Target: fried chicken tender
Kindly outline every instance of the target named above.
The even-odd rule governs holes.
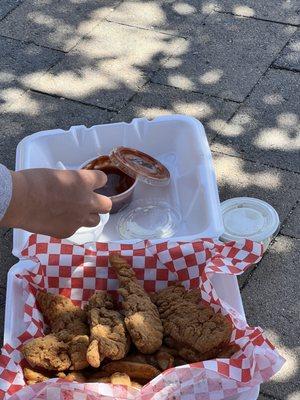
[[[77,335],[69,342],[68,343],[68,353],[70,357],[71,361],[71,365],[70,369],[76,371],[81,370],[89,366],[89,364],[87,358],[87,353],[89,345],[89,337],[86,335]]]
[[[53,334],[50,334],[45,336],[34,339],[27,343],[23,345],[21,351],[28,363],[34,368],[43,368],[47,370],[51,370],[62,371],[67,370],[71,366],[71,362],[70,358],[68,354],[68,345],[60,340]]]
[[[236,352],[240,350],[240,346],[234,344],[232,345],[223,345],[220,347],[215,347],[212,349],[204,353],[200,353],[194,350],[189,348],[181,347],[178,351],[178,355],[184,359],[185,360],[191,363],[203,361],[218,358],[229,358],[233,356]]]
[[[138,282],[132,269],[123,258],[116,254],[115,254],[110,257],[110,262],[117,274],[120,284],[120,288],[118,291],[124,298],[122,305],[125,315],[125,324],[130,334],[132,341],[140,352],[147,354],[154,353],[162,345],[163,329],[157,308],[151,300],[149,296],[144,290]]]
[[[89,366],[86,355],[89,342],[88,336],[89,330],[86,321],[86,312],[79,307],[74,305],[70,299],[60,295],[55,295],[50,293],[39,291],[36,298],[40,309],[50,326],[52,333],[56,335],[59,340],[67,344],[68,344],[68,352],[72,363],[71,370],[78,370]]]
[[[128,352],[130,345],[129,335],[127,334],[123,316],[117,311],[113,310],[113,302],[111,296],[105,292],[97,291],[90,299],[85,308],[87,314],[90,327],[90,342],[87,353],[87,359],[90,365],[95,368],[99,367],[104,358],[108,358],[112,360],[118,360],[124,357]]]
[[[61,295],[55,295],[51,293],[39,291],[36,296],[37,302],[42,313],[49,323],[52,333],[60,333],[60,339],[66,342],[70,341],[74,337],[78,335],[88,335],[89,331],[86,321],[86,312],[79,307],[74,305],[70,299]]]
[[[165,341],[167,345],[178,349],[179,356],[189,361],[194,362],[196,357],[198,361],[216,357],[220,350],[229,342],[232,331],[232,327],[229,321],[219,313],[217,315],[211,307],[202,307],[199,303],[199,292],[194,290],[189,292],[181,285],[166,287],[155,296],[155,301],[163,324],[164,330]]]

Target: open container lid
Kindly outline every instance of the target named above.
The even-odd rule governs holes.
[[[179,211],[170,206],[167,202],[152,198],[140,200],[137,199],[118,212],[120,216],[116,226],[122,239],[142,239],[165,238],[173,236],[176,232],[181,219]],[[110,152],[109,156],[101,155],[91,160],[86,161],[80,168],[95,169],[101,169],[101,163],[105,163],[104,159],[108,158],[110,163],[127,175],[148,185],[158,187],[167,186],[170,182],[171,177],[168,169],[161,162],[149,155],[136,149],[127,147],[120,146],[115,148]]]
[[[164,186],[168,185],[170,178],[170,174],[168,170],[164,165],[154,158],[149,155],[138,150],[126,147],[117,147],[112,150],[109,156],[113,164],[121,170],[126,174],[134,178],[137,178],[143,182],[150,185],[157,186]]]
[[[228,241],[248,238],[254,241],[260,242],[272,237],[278,228],[279,224],[279,218],[275,209],[267,203],[259,199],[246,197],[240,197],[227,200],[221,203],[221,210],[223,218],[224,228],[224,232],[221,236],[222,241]]]
[[[136,200],[123,210],[118,221],[118,230],[122,238],[127,239],[139,239],[165,238],[173,236],[176,232],[181,219],[179,212],[171,207],[167,202],[159,201],[156,199],[145,199],[142,201]],[[170,180],[170,172],[162,163],[149,155],[136,149],[125,147],[117,147],[112,150],[109,156],[112,163],[123,172],[135,179],[137,179],[148,185],[155,186],[165,186],[169,184]]]

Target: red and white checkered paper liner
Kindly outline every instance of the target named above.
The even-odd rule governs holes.
[[[91,400],[116,399],[139,399],[143,400],[182,399],[216,400],[229,399],[268,379],[282,367],[284,361],[258,327],[249,327],[243,317],[219,297],[210,279],[213,273],[239,275],[251,265],[259,261],[262,254],[262,245],[249,241],[223,243],[210,239],[200,239],[193,242],[165,242],[153,245],[150,241],[143,241],[136,244],[104,243],[91,243],[81,246],[41,235],[32,235],[26,248],[22,253],[22,257],[34,260],[37,264],[33,270],[25,270],[18,278],[22,280],[25,305],[24,310],[24,321],[26,328],[23,334],[3,347],[0,359],[0,399],[20,400],[35,399]],[[35,296],[37,289],[44,289],[67,296],[79,306],[83,306],[95,290],[106,290],[115,295],[118,287],[118,280],[108,261],[109,253],[119,251],[133,267],[137,277],[147,292],[159,291],[173,281],[180,281],[188,288],[200,287],[203,301],[212,306],[216,311],[228,316],[234,325],[231,342],[239,345],[242,349],[230,359],[219,359],[190,364],[167,370],[153,380],[140,391],[110,384],[90,383],[86,384],[72,383],[56,379],[30,386],[25,386],[22,369],[24,361],[19,350],[21,345],[32,338],[42,336],[44,327],[43,318],[36,306]]]

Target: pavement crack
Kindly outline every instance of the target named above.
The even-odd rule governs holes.
[[[17,8],[22,4],[23,4],[25,0],[21,1],[19,2],[21,3],[19,3],[14,7],[8,11],[5,15],[0,18],[0,22],[2,21],[9,15]]]
[[[10,36],[2,34],[0,34],[0,37],[8,39],[21,43],[29,45],[32,44],[38,47],[39,47],[54,51],[55,52],[62,53],[63,55],[67,53],[68,52],[54,48],[44,45],[39,44],[35,42],[32,40],[23,40]]]
[[[261,260],[251,268],[250,266],[249,270],[249,274],[246,278],[244,282],[240,287],[240,291],[242,292],[248,284],[252,278],[255,274],[256,271],[260,268],[260,264],[263,260],[266,255],[268,255],[274,243],[276,243],[279,237],[287,237],[291,238],[295,240],[300,240],[300,239],[292,237],[292,236],[280,233],[279,231],[276,236],[274,236],[265,252],[264,252]],[[278,400],[280,399],[276,399],[274,400]]]
[[[287,223],[290,216],[291,216],[298,205],[299,204],[299,200],[297,200],[283,221],[281,225],[279,233],[282,234],[281,231],[285,228],[286,224]],[[296,239],[296,237],[294,237],[291,235],[283,234],[286,236],[288,236],[292,238]]]
[[[71,98],[66,97],[52,93],[48,93],[40,90],[34,89],[29,88],[28,91],[41,94],[55,98],[66,100],[76,103],[86,106],[99,109],[102,110],[114,113],[115,113],[119,112],[115,109],[109,108],[107,108],[93,104],[88,103],[81,100],[75,100]]]
[[[239,101],[228,98],[224,98],[219,96],[208,93],[206,93],[196,90],[189,90],[189,93],[194,93],[202,95],[208,97],[214,98],[220,100],[222,100],[226,102],[230,102],[238,104],[242,104],[243,102],[244,101]],[[150,79],[150,83],[162,86],[171,88],[175,90],[184,92],[185,90],[178,87],[177,87],[163,83],[156,82],[152,80],[152,76]],[[154,76],[158,71],[160,70],[156,71],[155,70]]]
[[[244,100],[235,112],[229,121],[233,120],[232,119],[238,112],[247,101],[256,88],[261,82],[265,77],[268,71],[273,68],[273,63],[276,61],[283,50],[287,45],[289,43],[290,39],[289,39],[277,53],[275,57],[262,74],[254,85],[246,96]]]
[[[149,28],[138,25],[132,24],[128,24],[123,22],[119,22],[106,18],[106,22],[107,22],[123,26],[139,29],[147,31],[155,32],[168,36],[181,38],[186,40],[187,38],[188,40],[189,36],[187,36],[176,34],[169,33],[165,31],[163,31],[154,27],[153,28],[151,27]]]
[[[273,23],[286,26],[298,27],[300,26],[299,24],[287,23],[280,21],[278,21],[262,18],[261,17],[247,16],[239,14],[235,14],[234,12],[226,11],[221,11],[216,9],[215,12],[221,14],[225,14],[234,16],[234,17],[247,19],[260,21],[264,22]]]
[[[297,68],[289,67],[277,66],[276,64],[272,64],[271,68],[274,69],[279,70],[286,71],[294,73],[298,73],[299,75],[300,71],[300,70],[296,69]],[[273,62],[275,63],[277,60],[277,59]]]
[[[300,241],[300,238],[294,236],[289,234],[283,233],[282,234],[281,229],[279,233],[281,237],[282,236],[298,241]]]
[[[272,246],[276,241],[278,234],[277,235],[273,237],[269,245],[266,250],[263,254],[261,260],[251,268],[250,266],[249,269],[249,273],[244,282],[240,287],[240,291],[242,292],[249,282],[255,273],[255,272],[260,266],[260,264],[265,256],[268,254]]]

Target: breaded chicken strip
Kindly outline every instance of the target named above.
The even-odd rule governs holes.
[[[73,337],[71,341],[68,342],[68,353],[70,357],[71,361],[71,365],[70,369],[76,371],[81,370],[87,367],[88,367],[87,353],[89,345],[89,337],[86,335],[78,335],[74,337]]]
[[[68,352],[68,345],[58,339],[55,335],[50,334],[43,337],[40,337],[32,340],[23,345],[21,351],[25,358],[28,363],[34,368],[43,368],[47,370],[63,371],[68,369],[71,365],[71,361]]]
[[[122,295],[123,299],[122,305],[125,315],[125,323],[133,342],[140,352],[147,354],[154,353],[162,345],[163,329],[157,308],[151,300],[149,296],[144,290],[138,282],[132,269],[123,258],[116,254],[115,254],[110,257],[110,262],[117,274],[120,284],[120,289],[117,291]]]
[[[216,314],[211,307],[204,307],[199,304],[199,292],[195,291],[187,292],[182,285],[178,285],[168,287],[156,294],[154,300],[158,308],[164,329],[164,334],[166,345],[179,349],[179,355],[189,361],[194,361],[198,357],[198,361],[215,357],[223,347],[229,343],[230,338],[232,331],[231,323],[220,313]]]
[[[87,335],[89,330],[86,321],[86,312],[79,307],[74,305],[72,301],[67,297],[46,292],[39,291],[36,297],[39,308],[49,324],[52,332],[54,333],[66,331],[64,339],[66,341],[70,340],[69,335],[72,337],[79,335]]]
[[[89,343],[88,335],[89,333],[89,329],[86,320],[86,312],[79,307],[74,305],[70,299],[61,295],[57,295],[50,293],[38,291],[36,299],[40,309],[50,326],[52,333],[56,335],[59,340],[68,344],[68,351],[72,364],[71,369],[76,370],[82,369],[88,366],[86,355]]]
[[[105,292],[97,291],[90,299],[85,308],[87,314],[90,327],[90,344],[87,353],[87,359],[90,365],[96,368],[100,366],[101,361],[105,358],[108,358],[112,360],[118,360],[124,357],[128,352],[130,345],[130,340],[124,322],[123,316],[117,311],[113,311],[113,302],[111,296]]]

